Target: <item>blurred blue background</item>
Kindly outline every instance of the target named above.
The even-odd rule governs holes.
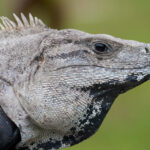
[[[0,16],[7,16],[12,19],[12,13],[14,12],[18,14],[22,12],[27,15],[29,11],[35,16],[40,18],[50,27],[59,29],[66,28],[75,28],[86,32],[93,33],[103,33],[110,34],[117,37],[136,40],[144,42],[150,42],[150,0],[127,0],[123,1],[119,0],[0,0]],[[112,107],[104,121],[101,127],[97,133],[89,139],[75,146],[65,149],[68,150],[134,150],[150,150],[150,95],[149,91],[150,85],[150,81],[118,97]]]

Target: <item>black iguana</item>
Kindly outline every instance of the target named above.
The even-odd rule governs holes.
[[[123,40],[109,35],[101,34],[91,34],[73,29],[56,30],[49,28],[39,19],[29,14],[29,23],[25,16],[21,13],[22,20],[14,14],[17,24],[5,17],[1,17],[3,24],[0,24],[1,29],[0,34],[0,104],[10,118],[16,123],[20,130],[22,139],[16,149],[23,150],[54,150],[76,144],[93,135],[98,129],[116,97],[120,94],[146,81],[150,78],[150,46],[149,44],[128,40]]]

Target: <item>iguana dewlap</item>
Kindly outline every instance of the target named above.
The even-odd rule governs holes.
[[[20,129],[22,140],[16,149],[23,150],[49,150],[62,148],[76,144],[93,135],[98,129],[116,97],[120,94],[146,81],[150,78],[150,44],[127,40],[123,40],[109,35],[101,34],[91,34],[73,29],[55,30],[49,28],[39,19],[29,14],[29,23],[23,13],[20,20],[15,14],[14,16],[17,24],[5,17],[1,17],[3,24],[0,24],[1,29],[0,34],[0,104],[7,114],[17,125]]]

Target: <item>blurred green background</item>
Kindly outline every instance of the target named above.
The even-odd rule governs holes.
[[[34,15],[42,19],[47,25],[57,29],[66,28],[75,28],[86,32],[93,33],[105,33],[113,35],[121,38],[130,39],[136,40],[144,42],[150,42],[150,0],[124,0],[126,1],[118,0],[0,0],[0,16],[7,16],[12,19],[12,13],[14,12],[18,14],[23,11],[26,15],[30,12]],[[68,150],[134,150],[150,150],[150,92],[149,94],[150,81],[118,97],[112,107],[104,121],[101,127],[97,133],[89,139],[75,146],[65,149]]]

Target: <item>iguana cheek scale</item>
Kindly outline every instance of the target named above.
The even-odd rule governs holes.
[[[0,35],[0,104],[7,114],[17,125],[20,129],[22,140],[18,145],[16,149],[21,150],[54,150],[76,144],[88,138],[96,132],[115,99],[118,95],[147,81],[150,77],[150,46],[149,44],[128,40],[123,40],[109,35],[101,34],[91,34],[73,29],[55,30],[47,27],[41,20],[29,14],[29,22],[21,12],[21,19],[15,15],[14,16],[16,23],[5,17],[1,17],[2,21]]]

